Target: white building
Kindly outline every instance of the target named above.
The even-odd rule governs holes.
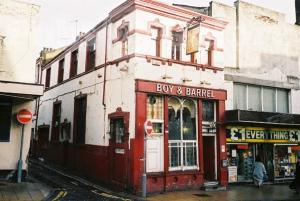
[[[42,67],[42,82],[45,86],[44,93],[40,100],[38,119],[38,153],[47,159],[92,178],[112,185],[127,188],[135,192],[141,192],[141,176],[143,172],[144,136],[144,123],[147,119],[153,122],[153,134],[147,140],[147,176],[148,192],[193,188],[204,185],[204,181],[216,181],[221,185],[227,185],[227,171],[226,164],[225,139],[225,131],[222,125],[224,118],[226,94],[224,87],[224,50],[223,31],[227,22],[184,9],[164,4],[157,1],[135,0],[128,0],[110,12],[107,18],[101,22],[58,55],[51,61]],[[189,47],[185,46],[189,40]]]
[[[37,42],[36,38],[38,21],[39,6],[12,0],[1,0],[0,3],[0,86],[0,168],[1,174],[7,177],[12,176],[16,169],[20,154],[21,134],[21,124],[18,123],[15,116],[18,111],[22,109],[26,109],[32,112],[33,100],[37,97],[43,94],[43,86],[35,84],[35,60],[37,49]],[[22,159],[23,163],[23,171],[27,170],[27,157],[30,143],[31,131],[31,123],[28,123],[25,127]]]
[[[296,157],[300,149],[300,107],[298,103],[300,98],[299,84],[300,74],[300,45],[299,6],[298,4],[297,19],[298,25],[289,24],[285,20],[284,14],[241,1],[236,1],[234,7],[215,2],[211,3],[207,9],[202,8],[201,13],[204,10],[212,16],[225,20],[229,22],[224,32],[225,39],[224,62],[225,86],[228,92],[228,98],[226,102],[226,119],[227,151],[231,173],[228,178],[230,182],[252,181],[253,162],[256,156],[260,156],[265,164],[270,180],[275,182],[293,178],[295,170]]]

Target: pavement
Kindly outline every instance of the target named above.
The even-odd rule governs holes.
[[[260,188],[258,188],[251,184],[236,185],[229,185],[226,190],[218,191],[204,191],[200,190],[186,191],[169,192],[158,194],[148,194],[146,200],[149,201],[300,201],[300,195],[296,195],[288,186],[288,184],[267,184]],[[41,182],[43,180],[37,180],[29,176],[26,182],[16,183],[4,181],[0,181],[0,201],[28,201],[49,200],[54,201],[65,200],[72,201],[95,200],[93,199],[87,199],[87,196],[82,199],[82,195],[79,200],[66,196],[67,191],[65,191],[51,187],[50,182],[48,185]],[[93,187],[94,189],[93,194],[98,193],[101,199],[94,199],[96,200],[144,200],[134,196],[126,196],[128,199],[118,199],[122,197],[116,197],[112,191],[100,191],[102,187],[89,182],[70,174],[68,176],[80,183]],[[56,172],[63,175],[59,170]],[[47,171],[54,171],[49,168]],[[102,198],[106,196],[106,199]],[[69,195],[70,191],[68,191]],[[107,192],[109,193],[102,193]]]
[[[50,193],[52,189],[46,185],[39,182],[33,179],[27,179],[27,181],[25,182],[18,183],[6,181],[0,181],[0,201],[40,201],[46,198]]]
[[[221,191],[202,191],[198,190],[196,191],[192,191],[172,192],[154,195],[150,195],[146,200],[153,201],[293,201],[300,201],[300,195],[295,194],[294,191],[290,190],[287,184],[265,185],[259,189],[251,184],[244,184],[242,185],[230,185],[227,190]]]

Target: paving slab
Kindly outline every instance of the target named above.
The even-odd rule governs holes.
[[[290,201],[288,200],[300,201],[300,195],[296,195],[293,191],[289,189],[288,185],[280,184],[282,185],[265,185],[259,189],[253,185],[230,186],[224,191],[200,191],[202,190],[194,191],[170,192],[154,195],[147,196],[147,200],[152,201]]]

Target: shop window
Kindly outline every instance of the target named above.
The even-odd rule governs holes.
[[[70,75],[69,77],[71,78],[77,75],[78,61],[78,49],[76,50],[71,53],[71,57],[70,70]]]
[[[119,33],[120,35],[120,39],[122,43],[121,51],[121,55],[124,56],[128,55],[128,26],[126,26],[118,31],[121,33]]]
[[[51,68],[48,68],[46,71],[46,77],[45,84],[45,88],[49,88],[50,86],[51,72]]]
[[[293,149],[296,148],[300,148],[296,145],[275,145],[274,148],[274,156],[275,168],[274,175],[275,179],[293,178],[295,175],[297,159],[297,149]]]
[[[0,142],[9,142],[10,140],[10,132],[11,124],[12,108],[12,104],[10,100],[0,98]]]
[[[51,137],[51,141],[59,141],[59,135],[61,119],[61,103],[59,100],[58,102],[54,102],[53,105],[52,122]]]
[[[147,119],[152,121],[153,129],[153,134],[163,134],[163,97],[159,96],[151,95],[149,95],[147,99]]]
[[[189,99],[181,99],[173,97],[169,99],[168,106],[169,128],[169,170],[178,170],[193,169],[197,168],[198,161],[197,152],[198,146],[197,142],[196,121],[196,105],[194,101]]]
[[[86,125],[86,113],[87,101],[87,97],[83,95],[82,95],[78,97],[75,97],[74,110],[74,119],[73,138],[74,138],[73,141],[75,144],[83,144],[85,143]]]
[[[124,135],[125,137],[124,128],[124,119],[122,118],[115,118],[117,119],[112,119],[110,123],[111,125],[110,124],[110,129],[111,135],[113,140],[115,140],[115,143],[124,143],[125,141]]]
[[[203,101],[202,104],[202,120],[207,122],[211,122],[215,121],[215,111],[214,102],[210,101]]]
[[[58,84],[62,82],[63,80],[64,71],[64,67],[65,59],[63,59],[59,61],[58,74]]]
[[[94,38],[92,39],[87,42],[86,59],[86,71],[88,71],[94,68],[95,67],[96,53],[96,38]]]
[[[173,30],[172,35],[172,59],[179,60],[181,60],[181,54],[182,50],[181,49],[183,37],[183,32],[174,32]]]
[[[152,27],[151,30],[151,36],[152,44],[152,48],[154,51],[154,56],[160,57],[161,55],[161,29],[159,28]]]

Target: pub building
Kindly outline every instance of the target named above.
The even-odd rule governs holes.
[[[274,183],[281,182],[290,181],[294,179],[296,167],[297,157],[300,157],[300,115],[279,113],[263,112],[240,110],[230,110],[226,112],[226,130],[227,154],[229,163],[228,170],[228,179],[229,183],[240,182],[253,182],[252,178],[255,159],[259,155],[266,168],[269,181]]]
[[[147,193],[191,189],[197,189],[210,185],[226,187],[228,182],[227,175],[226,137],[223,125],[227,95],[224,84],[224,32],[227,22],[178,7],[165,4],[155,0],[127,0],[109,13],[108,17],[88,32],[78,37],[78,39],[41,68],[41,83],[45,85],[44,94],[39,101],[37,126],[36,147],[36,155],[76,173],[116,188],[126,189],[138,194],[142,192],[142,176],[146,173]],[[153,127],[151,134],[145,136],[144,123],[151,120]]]

